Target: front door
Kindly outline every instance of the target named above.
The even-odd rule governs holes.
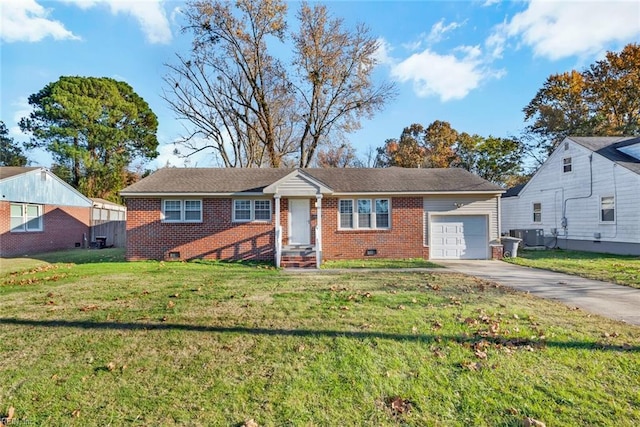
[[[289,245],[306,245],[310,244],[310,204],[309,199],[289,199]]]

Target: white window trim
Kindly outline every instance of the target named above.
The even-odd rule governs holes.
[[[534,224],[540,224],[543,222],[542,219],[542,203],[540,202],[532,202],[532,206],[531,204],[532,210],[532,217],[531,217],[533,225]],[[538,221],[535,220],[535,216],[536,212],[535,207],[536,203],[540,205],[539,215],[540,213],[540,220]]]
[[[273,205],[271,199],[232,199],[232,222],[237,223],[247,223],[251,222],[262,223],[268,223],[272,222],[273,216]],[[250,219],[236,219],[236,201],[250,201]],[[255,219],[255,201],[264,201],[269,203],[269,219]]]
[[[163,223],[168,223],[172,224],[179,223],[203,223],[203,203],[202,199],[163,199],[162,202],[161,215],[161,219]],[[167,201],[179,202],[180,206],[180,219],[176,220],[169,220],[165,218],[165,207]],[[200,202],[200,218],[196,220],[186,220],[186,214],[185,212],[186,202],[195,202]],[[194,210],[189,212],[195,212]]]
[[[616,208],[616,203],[615,196],[611,195],[603,195],[605,196],[600,196],[599,201],[600,199],[598,214],[599,223],[602,224],[615,224],[617,219]],[[613,207],[614,219],[611,221],[604,221],[602,218],[603,202],[603,198],[613,198]]]
[[[562,162],[563,173],[572,173],[573,171],[573,158],[570,156],[566,157],[563,157]],[[566,165],[570,167],[570,170],[568,171],[565,170]],[[565,163],[565,160],[568,160],[568,163]]]
[[[43,223],[43,205],[32,204],[24,203],[10,203],[10,210],[12,206],[21,206],[22,212],[22,223],[20,229],[10,228],[10,232],[22,233],[37,232],[42,232],[44,228]],[[27,215],[28,207],[36,207],[38,210],[39,227],[36,229],[27,229],[27,224],[29,220]],[[11,223],[11,218],[15,218],[10,214],[10,225]]]
[[[392,226],[392,199],[389,197],[382,197],[378,198],[356,198],[352,199],[344,198],[338,200],[338,207],[337,211],[338,219],[338,230],[343,230],[347,231],[356,230],[391,230]],[[358,200],[369,200],[371,208],[370,219],[371,227],[359,227],[358,220]],[[387,200],[389,208],[387,213],[389,217],[388,227],[377,227],[376,208],[376,200]],[[340,201],[345,200],[351,201],[352,205],[352,221],[353,227],[342,227],[341,222]]]

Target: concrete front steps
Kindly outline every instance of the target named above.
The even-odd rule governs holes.
[[[280,266],[283,268],[316,268],[316,254],[314,248],[310,246],[288,246],[283,249]]]

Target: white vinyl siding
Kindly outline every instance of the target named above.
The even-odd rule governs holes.
[[[37,232],[43,230],[42,219],[42,214],[43,210],[41,205],[25,204],[10,204],[10,224],[12,232]]]
[[[385,198],[381,199],[341,199],[339,202],[339,229],[387,229],[391,228],[390,219],[391,202],[390,199]],[[354,205],[357,210],[354,216]]]
[[[261,200],[241,199],[233,200],[233,221],[236,222],[253,222],[252,221],[267,222],[271,221],[272,210],[271,207],[271,200]]]
[[[504,234],[514,229],[543,229],[545,237],[552,238],[551,244],[555,244],[555,237],[561,245],[566,241],[584,241],[586,245],[590,244],[598,233],[603,243],[627,244],[640,244],[640,220],[637,209],[640,205],[640,174],[613,162],[569,140],[570,150],[559,149],[554,151],[517,197],[503,198],[501,205],[502,219],[501,224]],[[613,221],[602,221],[603,197],[613,197]],[[541,223],[533,224],[531,220],[531,206],[532,202],[540,202],[544,210]],[[571,157],[573,173],[563,173],[563,162],[569,153]],[[566,227],[563,227],[562,218],[566,218]]]
[[[162,221],[169,223],[196,222],[202,222],[202,200],[163,200],[162,209]]]

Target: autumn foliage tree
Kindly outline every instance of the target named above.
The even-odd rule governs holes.
[[[524,109],[525,121],[529,122],[522,138],[527,142],[530,153],[541,163],[552,150],[567,136],[631,136],[640,134],[640,44],[629,44],[620,53],[608,52],[603,60],[596,62],[583,72],[571,71],[549,76],[542,87]]]
[[[388,139],[383,146],[377,149],[377,165],[383,167],[393,166],[408,167],[427,167],[440,168],[459,167],[470,171],[494,183],[504,185],[508,182],[513,182],[521,174],[522,146],[518,141],[511,139],[481,136],[458,132],[447,122],[436,120],[426,128],[419,124],[414,124],[404,129],[399,139]]]
[[[341,19],[332,17],[324,5],[302,3],[297,15],[297,31],[287,32],[287,3],[282,0],[239,0],[232,4],[221,0],[190,1],[185,13],[187,25],[183,29],[193,35],[192,49],[188,55],[178,55],[177,64],[169,64],[164,98],[190,131],[181,142],[186,155],[205,150],[212,150],[226,167],[298,166],[305,167],[311,165],[318,149],[324,144],[359,128],[361,118],[371,118],[395,93],[394,85],[387,83],[375,84],[372,79],[379,43],[362,24],[349,29]],[[274,51],[290,51],[290,56],[286,60],[275,56]]]

